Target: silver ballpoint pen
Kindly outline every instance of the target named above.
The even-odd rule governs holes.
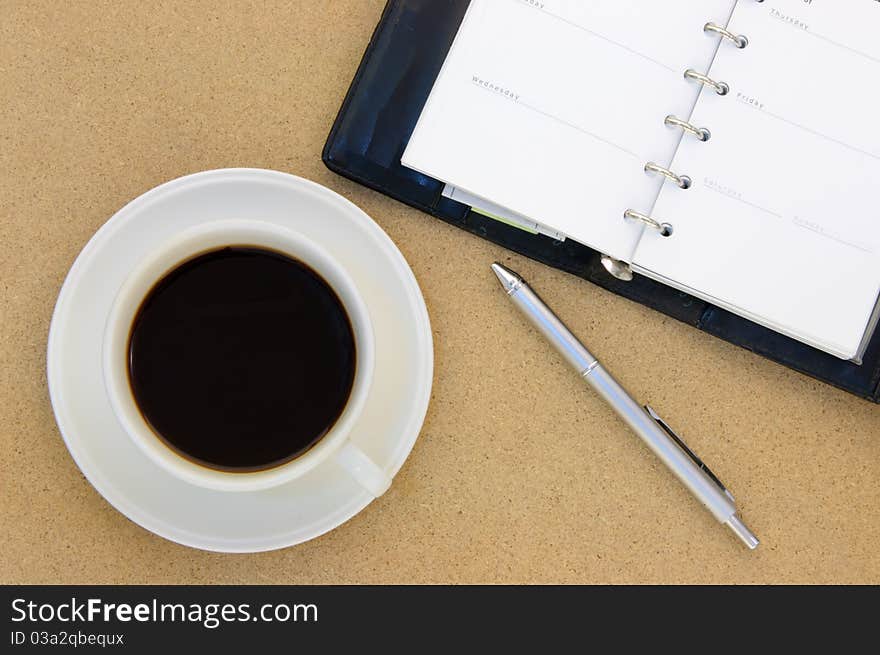
[[[628,393],[517,274],[497,263],[491,266],[508,296],[539,332],[548,339],[566,360],[596,392],[600,395],[710,512],[722,523],[726,525],[751,549],[755,549],[760,541],[737,516],[733,496],[708,468],[649,406],[641,406]]]

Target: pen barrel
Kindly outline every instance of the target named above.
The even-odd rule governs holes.
[[[530,287],[523,284],[513,290],[510,296],[513,302],[522,312],[530,322],[558,351],[568,363],[580,373],[599,363],[596,359],[537,295]]]
[[[615,411],[670,470],[715,517],[719,521],[726,524],[736,512],[735,505],[731,497],[720,488],[717,483],[708,476],[679,445],[675,443],[643,406],[637,403],[615,378],[599,364],[583,374],[585,380]]]
[[[510,292],[511,299],[537,330],[543,334],[564,358],[613,409],[696,497],[721,522],[727,522],[736,513],[734,502],[669,436],[647,412],[598,361],[537,295],[526,284],[522,283]]]

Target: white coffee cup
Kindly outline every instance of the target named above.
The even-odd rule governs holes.
[[[372,381],[375,355],[374,334],[368,311],[357,288],[342,265],[323,249],[299,233],[277,225],[253,220],[226,220],[208,223],[182,232],[161,246],[131,271],[117,294],[106,323],[103,342],[103,369],[106,388],[113,411],[128,435],[147,457],[170,474],[195,485],[222,491],[255,491],[279,485],[304,475],[323,462],[334,459],[368,492],[377,497],[387,490],[392,480],[372,460],[351,441],[352,431],[364,407]],[[287,255],[308,265],[326,280],[341,300],[353,328],[357,361],[352,389],[346,406],[328,433],[306,452],[290,461],[270,469],[250,472],[232,472],[213,469],[190,461],[170,448],[152,429],[139,411],[131,389],[128,368],[128,341],[133,322],[140,305],[155,283],[168,273],[193,256],[230,245],[244,245],[267,248]]]

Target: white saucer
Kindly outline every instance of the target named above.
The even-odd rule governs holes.
[[[68,449],[85,476],[105,499],[131,520],[162,537],[192,547],[221,552],[253,552],[281,548],[309,540],[340,525],[366,507],[373,498],[331,460],[301,478],[265,491],[238,493],[212,491],[187,484],[167,474],[145,457],[120,427],[108,403],[101,370],[101,344],[104,326],[113,298],[133,265],[154,247],[182,229],[213,220],[249,218],[284,224],[315,240],[344,264],[362,293],[374,325],[376,348],[374,385],[351,439],[387,473],[394,476],[407,458],[421,429],[430,396],[433,367],[432,336],[423,297],[407,262],[386,234],[361,210],[337,194],[314,183],[279,172],[254,169],[228,169],[200,173],[173,180],[142,195],[121,209],[95,234],[75,261],[61,290],[53,316],[48,343],[48,383],[55,416]]]

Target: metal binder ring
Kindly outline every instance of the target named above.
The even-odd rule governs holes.
[[[718,34],[734,43],[738,49],[744,49],[750,43],[747,37],[743,35],[737,35],[722,27],[714,23],[710,22],[704,26],[704,31]]]
[[[643,170],[661,175],[673,182],[682,189],[687,189],[691,187],[692,183],[692,179],[686,175],[678,175],[670,170],[652,162],[648,162]]]
[[[640,221],[659,231],[662,236],[667,237],[671,236],[673,232],[673,226],[668,223],[662,223],[647,215],[628,208],[624,214],[624,218],[634,220]]]
[[[678,127],[695,136],[703,142],[708,141],[711,137],[711,132],[706,128],[696,127],[690,123],[677,118],[672,115],[670,115],[665,118],[665,125]]]
[[[728,94],[730,90],[728,83],[716,81],[704,74],[698,72],[692,69],[687,69],[684,74],[685,78],[692,79],[701,83],[706,86],[714,88],[717,94],[723,96]]]

